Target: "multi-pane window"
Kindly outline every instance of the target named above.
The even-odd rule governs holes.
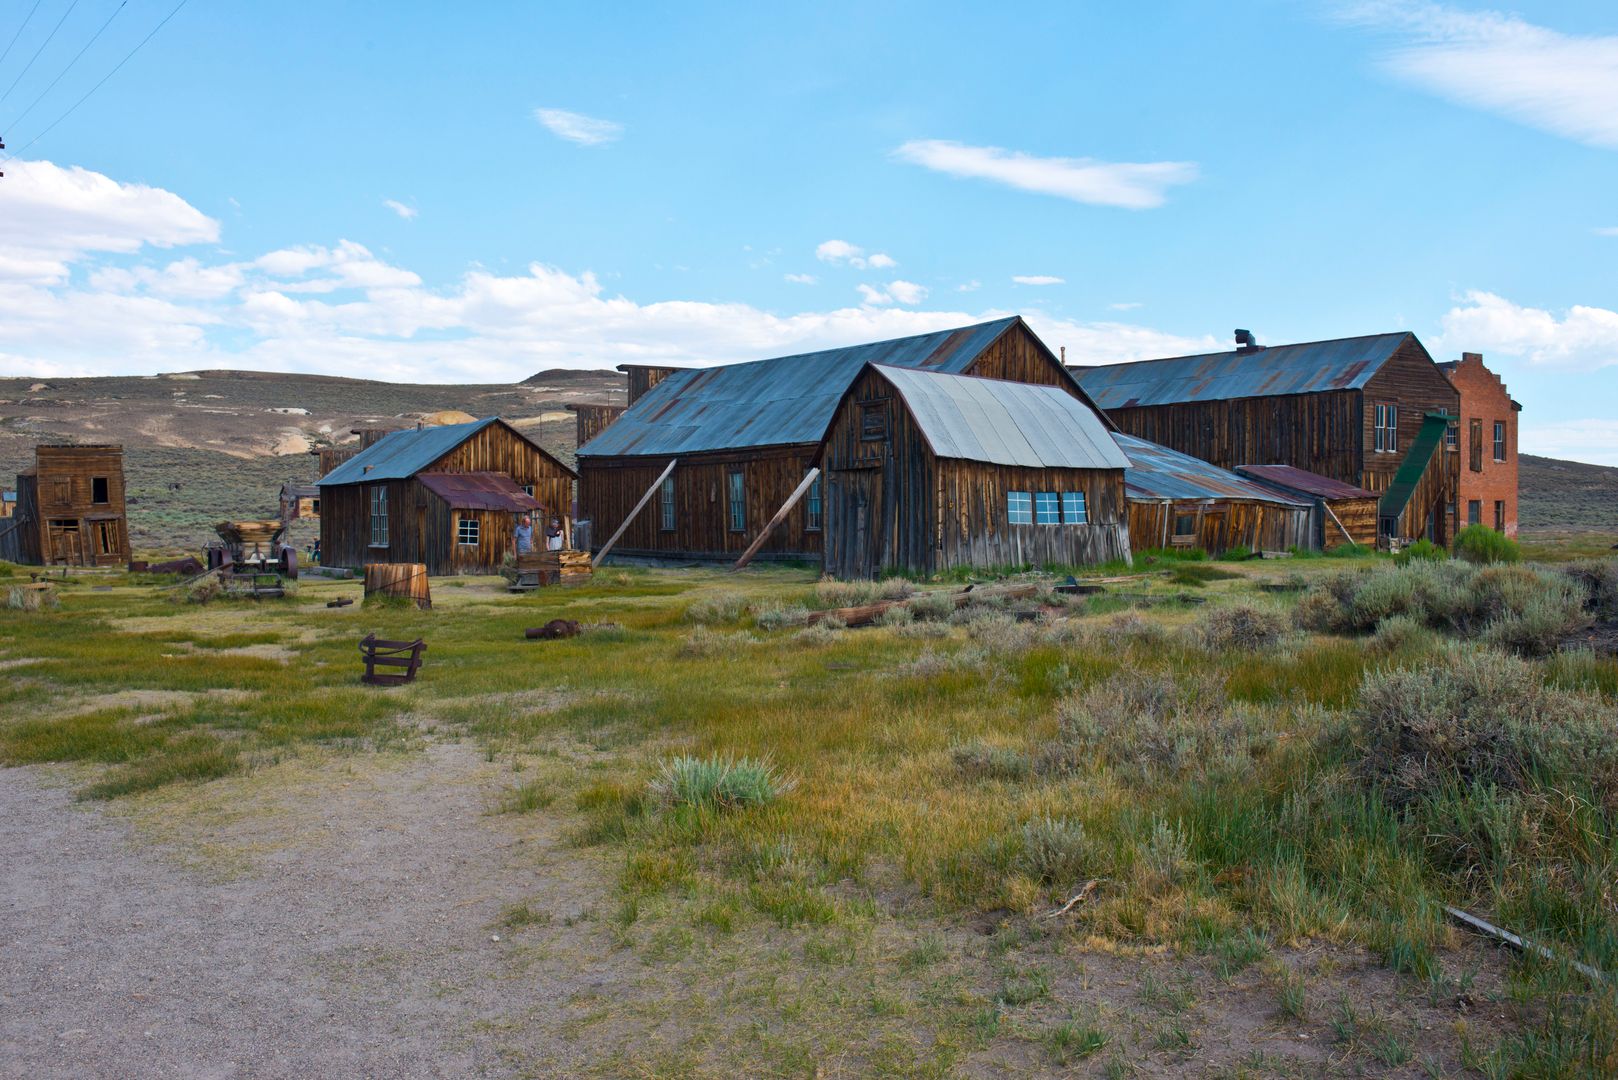
[[[739,470],[728,472],[727,481],[729,528],[731,532],[745,532],[746,528],[745,486],[744,473]]]
[[[886,438],[887,416],[886,405],[882,402],[869,402],[860,404],[860,437],[862,441],[878,441]]]
[[[1041,525],[1060,525],[1060,507],[1058,494],[1054,492],[1041,492],[1034,495],[1035,503],[1035,523]]]
[[[1502,500],[1496,500],[1494,503],[1494,527],[1496,531],[1504,533],[1506,525],[1506,503]]]
[[[1481,524],[1481,500],[1470,500],[1468,503],[1467,520],[1469,525]]]
[[[811,481],[806,497],[805,510],[805,529],[811,531],[819,531],[822,527],[823,502],[822,491],[822,479],[819,475]]]
[[[369,488],[370,510],[370,546],[385,546],[389,544],[387,490],[385,485],[376,485]]]
[[[1396,404],[1380,403],[1375,405],[1375,428],[1374,447],[1376,452],[1397,452],[1398,446],[1397,428],[1398,410]]]
[[[1018,525],[1033,524],[1033,501],[1031,493],[1025,492],[1012,491],[1007,493],[1007,511],[1009,524]]]
[[[1087,509],[1085,493],[1081,492],[1066,492],[1062,494],[1062,516],[1064,524],[1087,524]]]
[[[1504,462],[1506,458],[1506,423],[1502,421],[1495,421],[1493,427],[1493,459],[1497,462]]]
[[[468,516],[460,516],[457,522],[457,544],[465,546],[477,546],[479,542],[479,527],[480,523],[477,518]]]
[[[660,489],[660,526],[662,531],[670,532],[675,530],[675,483],[672,475],[663,478]]]
[[[1483,465],[1483,442],[1482,419],[1473,417],[1469,422],[1469,467],[1471,471],[1481,472]]]
[[[1458,451],[1459,447],[1459,424],[1458,420],[1450,420],[1447,426],[1445,436],[1445,445],[1447,450],[1454,451]]]
[[[1196,514],[1178,514],[1175,518],[1174,536],[1187,536],[1196,534]]]

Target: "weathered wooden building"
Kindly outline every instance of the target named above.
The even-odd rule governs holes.
[[[1269,347],[1251,344],[1250,335],[1238,334],[1244,344],[1229,352],[1072,369],[1076,378],[1121,430],[1229,469],[1255,463],[1291,465],[1383,495],[1378,514],[1380,533],[1408,539],[1425,535],[1441,543],[1453,536],[1454,463],[1429,436],[1429,417],[1459,415],[1459,395],[1415,336],[1407,332]]]
[[[824,572],[839,578],[872,578],[895,572],[928,574],[963,566],[1089,565],[1130,556],[1129,532],[1124,518],[1124,471],[1130,463],[1095,410],[1063,387],[871,364],[864,369],[839,403],[824,439],[820,458],[824,472]]]
[[[320,480],[322,564],[356,569],[367,563],[423,563],[433,575],[496,572],[508,552],[514,553],[514,528],[518,514],[533,514],[536,546],[543,546],[543,525],[554,516],[570,531],[569,511],[575,474],[548,452],[498,417],[468,423],[395,431],[381,437]]]
[[[1202,460],[1140,438],[1119,433],[1114,438],[1131,463],[1125,473],[1129,533],[1134,550],[1194,548],[1216,555],[1241,546],[1255,552],[1319,547],[1313,541],[1310,503],[1299,497],[1286,495]]]
[[[2,490],[0,494],[0,520],[12,517],[16,508],[17,494],[15,490]]]
[[[592,536],[599,546],[628,524],[614,551],[631,555],[679,558],[736,558],[794,492],[816,460],[822,439],[845,393],[869,364],[1052,385],[1084,401],[1079,385],[1018,316],[972,326],[863,345],[712,368],[680,369],[623,365],[630,380],[630,406],[579,451],[580,515],[592,519]],[[823,482],[815,481],[764,543],[759,558],[820,560],[825,522]],[[639,513],[631,514],[656,483],[658,490]]]
[[[289,481],[284,483],[280,491],[280,520],[289,522],[294,520],[318,518],[320,513],[320,489],[317,483],[298,483]]]
[[[1361,546],[1375,546],[1377,538],[1379,497],[1375,492],[1291,466],[1281,465],[1249,465],[1236,467],[1237,473],[1263,486],[1288,496],[1308,501],[1312,506],[1310,529],[1313,542],[1310,546],[1321,549],[1335,547],[1345,543]]]
[[[127,525],[122,447],[117,445],[39,445],[35,451],[35,465],[18,475],[16,506],[12,517],[0,526],[1,557],[28,564],[87,566],[117,566],[129,563],[130,543]]]
[[[576,415],[576,436],[575,447],[582,446],[611,425],[627,409],[626,405],[599,403],[570,403],[564,407]]]

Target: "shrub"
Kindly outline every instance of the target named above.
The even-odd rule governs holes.
[[[60,599],[54,588],[26,588],[18,586],[12,586],[8,589],[7,604],[8,609],[32,612],[57,609],[60,605]]]
[[[746,647],[756,644],[758,639],[745,632],[725,633],[706,626],[698,626],[686,639],[680,649],[680,655],[688,657],[708,657],[737,654]]]
[[[955,599],[948,591],[936,590],[922,593],[911,600],[907,606],[917,620],[946,620],[956,611]]]
[[[1140,845],[1135,866],[1135,878],[1153,892],[1178,884],[1187,878],[1194,868],[1188,837],[1181,823],[1171,824],[1161,818],[1154,818],[1144,843]]]
[[[1343,605],[1326,587],[1317,585],[1311,588],[1300,597],[1293,613],[1294,622],[1300,628],[1321,633],[1345,630]]]
[[[1391,655],[1405,655],[1429,652],[1437,647],[1438,637],[1424,622],[1407,615],[1399,615],[1385,620],[1378,626],[1371,645],[1379,651]]]
[[[1241,574],[1215,566],[1194,562],[1178,564],[1170,576],[1170,581],[1175,584],[1193,587],[1200,587],[1210,581],[1235,579],[1240,578]]]
[[[1213,651],[1236,651],[1249,652],[1270,648],[1278,642],[1285,630],[1285,623],[1277,613],[1244,605],[1215,608],[1204,616],[1200,629],[1200,637],[1205,647]]]
[[[649,785],[650,794],[665,806],[684,806],[728,810],[769,804],[786,794],[795,786],[795,782],[785,778],[768,762],[745,758],[680,756],[663,762],[658,775]]]
[[[1044,884],[1061,884],[1074,882],[1093,875],[1100,861],[1097,846],[1090,840],[1081,822],[1066,818],[1045,817],[1028,822],[1022,827],[1020,856],[1017,861],[1019,868],[1030,877]]]
[[[1134,610],[1117,613],[1105,623],[1097,636],[1103,641],[1119,645],[1137,644],[1151,646],[1162,644],[1169,636],[1167,628],[1159,622],[1146,618]]]
[[[823,619],[815,624],[799,630],[793,639],[797,643],[812,647],[820,647],[834,643],[847,626],[839,619]]]
[[[1481,524],[1467,526],[1457,533],[1454,544],[1454,550],[1457,557],[1476,564],[1509,563],[1521,562],[1522,556],[1520,546],[1502,533]]]
[[[1563,572],[1583,590],[1587,610],[1600,619],[1618,619],[1618,559],[1607,558],[1576,561],[1563,567]]]
[[[1031,770],[1031,762],[1027,754],[1011,748],[987,745],[982,743],[972,743],[954,747],[951,752],[955,766],[965,776],[975,779],[1020,780],[1026,778]]]
[[[1406,565],[1413,561],[1419,560],[1432,561],[1446,561],[1450,555],[1440,546],[1425,538],[1421,538],[1406,548],[1394,559],[1398,565]]]
[[[755,622],[758,628],[765,630],[774,630],[805,626],[810,610],[800,605],[788,605],[770,604],[755,610]]]
[[[747,608],[746,598],[740,594],[732,592],[717,592],[700,598],[688,606],[685,612],[686,621],[702,625],[736,622]]]
[[[883,612],[878,621],[883,626],[896,628],[906,626],[915,621],[915,614],[905,605],[896,605]]]

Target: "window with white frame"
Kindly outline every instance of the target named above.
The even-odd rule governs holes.
[[[387,489],[385,485],[374,485],[369,490],[370,516],[370,547],[385,547],[389,544]]]
[[[1058,493],[1052,492],[1040,492],[1035,494],[1035,523],[1041,525],[1060,525],[1060,506]]]
[[[671,474],[663,479],[660,490],[661,531],[670,532],[675,531],[675,481]]]
[[[1506,431],[1506,423],[1502,421],[1495,421],[1493,427],[1493,461],[1502,462],[1506,461],[1506,444],[1507,440]]]
[[[1012,491],[1007,493],[1007,503],[1008,523],[1015,525],[1027,525],[1033,523],[1033,504],[1031,492],[1024,492]]]
[[[479,542],[480,522],[476,517],[460,516],[457,522],[457,544],[463,546],[477,546]]]
[[[1380,403],[1375,405],[1375,432],[1374,447],[1376,452],[1395,453],[1398,448],[1398,436],[1397,432],[1398,410],[1396,404]]]
[[[806,497],[805,514],[805,527],[807,531],[819,531],[822,527],[823,504],[822,487],[822,479],[819,475],[811,481]]]
[[[1064,524],[1087,524],[1087,511],[1086,496],[1084,492],[1065,492],[1062,496],[1062,516]]]

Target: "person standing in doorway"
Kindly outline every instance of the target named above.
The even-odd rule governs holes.
[[[529,517],[525,515],[519,515],[514,530],[515,550],[518,555],[530,554],[533,550],[533,529]]]
[[[553,517],[545,531],[548,551],[561,551],[563,547],[563,532],[560,520]]]

